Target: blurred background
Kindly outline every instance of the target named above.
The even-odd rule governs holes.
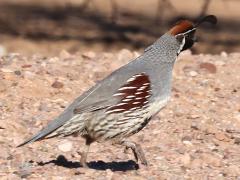
[[[209,14],[213,14],[217,16],[219,20],[218,25],[213,27],[205,23],[198,32],[199,41],[198,45],[193,48],[193,53],[210,53],[214,54],[224,52],[235,52],[240,51],[240,0],[193,0],[189,1],[171,0],[90,0],[43,0],[39,1],[35,0],[0,0],[0,54],[3,55],[10,52],[21,53],[25,55],[37,54],[50,55],[56,55],[64,49],[71,53],[79,51],[116,51],[125,48],[132,50],[141,50],[159,37],[165,32],[179,19],[184,18],[195,20],[202,16]]]

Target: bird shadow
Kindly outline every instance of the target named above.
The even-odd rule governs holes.
[[[89,168],[91,169],[100,170],[105,170],[109,169],[113,171],[126,171],[135,170],[139,169],[139,165],[134,161],[132,160],[128,160],[130,161],[124,161],[118,162],[112,161],[114,162],[95,161],[90,161],[92,162],[87,163]],[[59,155],[55,160],[53,160],[46,162],[38,162],[39,167],[40,166],[44,166],[52,163],[58,166],[62,166],[63,167],[72,169],[73,168],[80,168],[83,166],[79,163],[81,162],[76,162],[70,161],[64,156],[63,155]]]

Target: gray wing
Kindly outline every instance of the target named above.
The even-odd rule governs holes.
[[[71,104],[55,119],[48,124],[45,128],[35,135],[21,144],[16,147],[19,147],[32,142],[37,141],[42,139],[56,130],[62,126],[76,114],[79,114],[85,112],[89,112],[94,111],[108,107],[117,103],[118,99],[112,96],[117,90],[120,87],[133,75],[139,72],[141,70],[138,68],[132,68],[133,61],[128,64],[122,67],[114,72],[97,84],[84,93],[79,97]]]

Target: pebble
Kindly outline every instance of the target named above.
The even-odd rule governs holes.
[[[59,144],[58,147],[59,150],[63,152],[68,152],[72,150],[72,147],[73,145],[71,141],[64,141],[64,142]]]
[[[48,62],[53,63],[57,62],[58,60],[59,62],[59,58],[57,57],[53,57],[49,59]]]
[[[55,81],[51,86],[54,88],[61,89],[59,88],[63,88],[64,84],[58,81]]]
[[[92,59],[96,57],[96,53],[95,53],[91,51],[87,51],[89,52],[84,52],[82,55],[82,57],[90,59]]]
[[[34,79],[35,78],[35,74],[34,73],[29,71],[25,71],[24,74],[24,78],[29,79]]]
[[[209,72],[210,73],[216,73],[217,71],[217,69],[215,65],[211,63],[209,63],[205,62],[207,63],[202,63],[199,65],[200,69],[203,69]]]
[[[65,60],[71,58],[72,56],[68,51],[64,50],[62,50],[59,55],[60,57],[60,59]]]
[[[184,140],[182,141],[183,143],[184,144],[188,146],[192,146],[192,142],[187,140]]]
[[[223,57],[227,57],[229,55],[224,51],[222,51],[220,55]]]
[[[52,108],[50,105],[50,104],[43,103],[41,102],[38,107],[38,110],[41,111],[50,112]]]
[[[226,63],[223,61],[217,61],[216,60],[215,65],[221,66],[224,66]]]
[[[225,135],[225,133],[220,132],[215,134],[215,138],[219,140],[220,141],[229,142],[230,140],[230,138]]]
[[[22,74],[21,71],[17,70],[13,72],[16,74],[14,75],[20,76]]]
[[[25,68],[29,68],[33,66],[30,64],[25,64],[20,67]]]
[[[6,68],[1,68],[0,70],[4,73],[13,73],[14,71],[10,69]]]
[[[234,143],[238,145],[240,145],[240,137],[235,137],[234,139]]]
[[[190,71],[189,74],[191,77],[194,77],[198,75],[199,74],[195,71]]]

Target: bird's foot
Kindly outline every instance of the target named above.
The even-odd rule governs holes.
[[[143,165],[147,166],[147,164],[148,164],[143,151],[140,145],[134,142],[130,141],[124,141],[120,144],[123,144],[126,148],[125,150],[129,148],[131,148],[133,152],[135,158],[138,163],[138,160],[140,160]]]

